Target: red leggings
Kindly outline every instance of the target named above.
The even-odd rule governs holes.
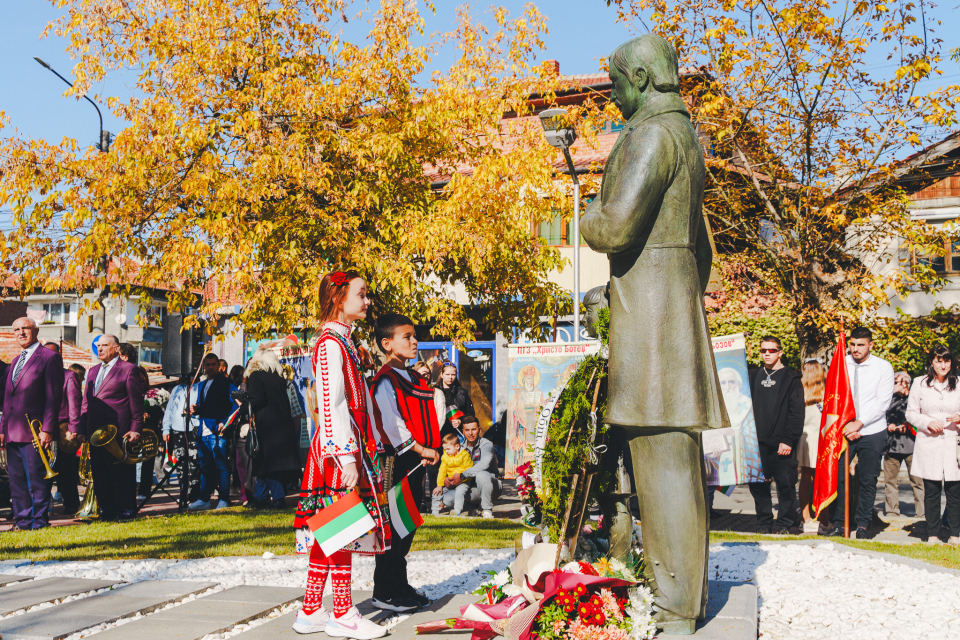
[[[352,607],[351,580],[352,553],[348,551],[339,551],[328,557],[321,549],[319,544],[315,543],[311,546],[306,590],[303,605],[303,611],[307,616],[322,608],[322,598],[328,575],[331,579],[333,600],[333,612],[335,617],[340,617]]]

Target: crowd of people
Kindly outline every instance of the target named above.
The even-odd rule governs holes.
[[[806,360],[799,372],[786,365],[781,341],[776,336],[764,336],[761,341],[762,366],[751,373],[750,386],[762,467],[766,481],[749,484],[761,533],[800,533],[806,525],[815,526],[819,536],[845,536],[845,491],[850,490],[850,533],[857,538],[871,539],[875,533],[869,528],[875,513],[879,476],[883,472],[886,516],[900,516],[899,474],[905,463],[913,495],[916,519],[925,522],[927,543],[940,544],[944,529],[948,544],[960,545],[960,469],[958,445],[960,426],[960,390],[957,386],[957,362],[949,349],[939,344],[928,351],[926,374],[912,380],[908,372],[895,372],[890,363],[873,353],[872,331],[861,327],[850,332],[846,364],[856,417],[842,429],[849,449],[850,488],[842,466],[838,472],[837,498],[817,516],[812,504],[827,371],[820,359]],[[771,485],[775,485],[779,503],[776,523],[773,519]],[[941,515],[941,494],[946,495],[946,508]]]

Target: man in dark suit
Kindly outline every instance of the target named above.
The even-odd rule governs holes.
[[[200,431],[198,442],[198,449],[201,478],[201,486],[198,500],[189,505],[190,510],[204,510],[214,508],[226,508],[229,502],[230,480],[230,471],[228,461],[228,439],[224,424],[234,407],[230,397],[231,385],[229,379],[220,373],[220,359],[214,354],[208,353],[203,361],[203,369],[207,379],[196,385],[197,393],[197,401],[191,408],[192,414],[199,417]],[[212,492],[216,486],[218,493],[218,500],[216,504],[211,503]]]
[[[78,489],[79,479],[79,460],[76,454],[59,451],[56,461],[55,468],[58,474],[56,478],[57,488],[61,495],[64,514],[74,514],[79,510],[80,504]],[[78,446],[85,439],[79,433],[79,422],[82,400],[80,380],[77,374],[69,369],[64,369],[63,397],[59,415],[59,424],[68,423],[68,438],[77,442]],[[59,344],[53,342],[47,342],[43,347],[61,356]]]
[[[118,443],[122,440],[133,442],[139,439],[143,426],[144,390],[135,366],[119,358],[119,344],[115,336],[103,335],[97,343],[97,356],[101,363],[89,370],[81,410],[79,430],[89,439],[97,429],[110,425],[116,426]],[[131,517],[136,509],[136,466],[129,464],[116,464],[117,460],[103,447],[91,447],[91,466],[94,486],[102,520],[125,519]]]
[[[41,348],[37,338],[39,330],[35,320],[24,317],[16,320],[13,325],[14,336],[22,350],[4,376],[3,414],[0,418],[0,445],[5,445],[15,524],[21,530],[39,529],[49,525],[49,517],[51,482],[45,479],[46,471],[39,453],[34,446],[32,432],[27,420],[38,420],[41,424],[39,436],[42,447],[49,450],[57,439],[60,409],[63,389],[63,367],[60,355]]]

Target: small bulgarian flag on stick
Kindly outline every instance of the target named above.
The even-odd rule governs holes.
[[[447,419],[451,420],[463,418],[465,414],[461,411],[455,406],[449,406],[447,412]]]
[[[413,497],[408,478],[406,476],[390,490],[388,496],[391,520],[401,539],[413,534],[417,528],[422,525],[423,521]]]
[[[359,492],[355,490],[340,498],[306,521],[322,551],[329,556],[374,529],[376,524],[360,498]]]

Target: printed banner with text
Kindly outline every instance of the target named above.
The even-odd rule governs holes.
[[[517,467],[534,460],[537,454],[530,449],[536,446],[543,447],[550,415],[566,382],[572,377],[579,363],[587,356],[599,351],[599,341],[572,343],[508,344],[509,383],[510,387],[507,414],[505,477],[515,479]],[[537,428],[542,416],[542,428]]]
[[[722,393],[731,424],[731,428],[703,431],[703,443],[708,486],[729,486],[764,481],[761,463],[747,367],[745,338],[742,333],[713,338],[713,349]]]

